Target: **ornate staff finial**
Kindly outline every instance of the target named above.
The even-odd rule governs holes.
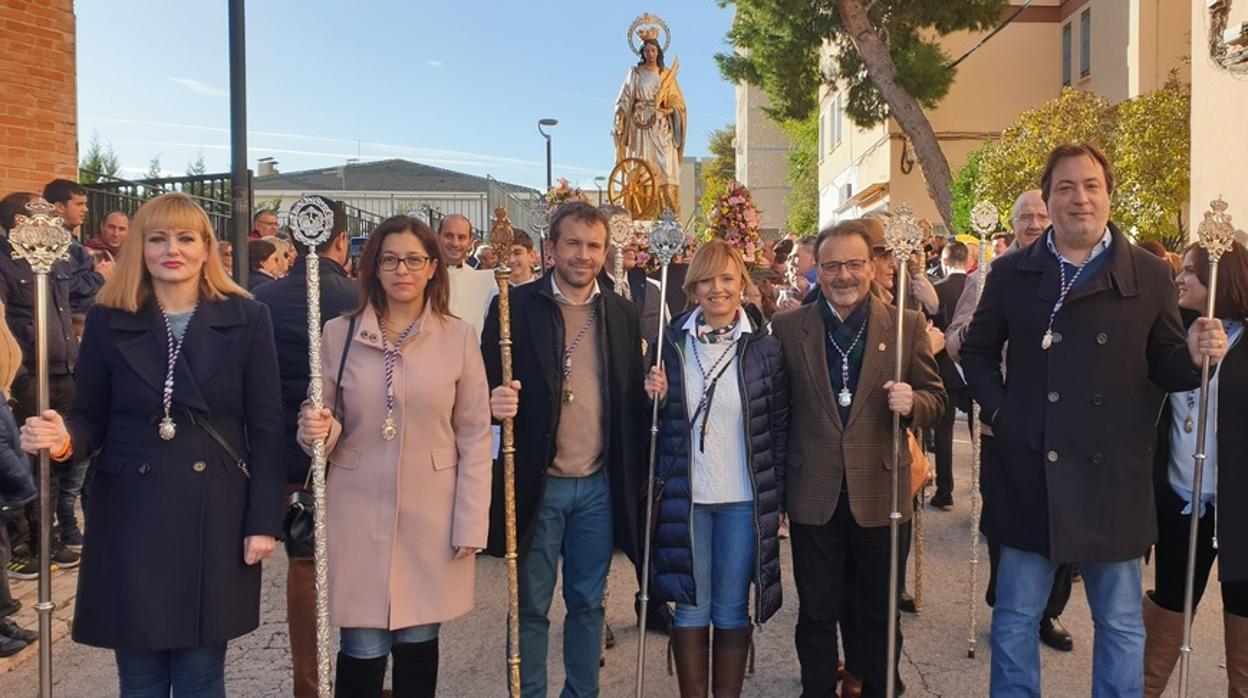
[[[915,252],[922,247],[923,239],[923,231],[908,204],[902,204],[893,213],[890,221],[885,230],[885,246],[897,257],[898,261],[903,263]]]
[[[1228,204],[1220,197],[1211,202],[1209,211],[1205,212],[1202,222],[1198,225],[1197,234],[1198,242],[1206,251],[1212,264],[1216,264],[1225,253],[1231,249],[1234,241],[1234,227],[1232,223],[1232,217],[1226,213]]]
[[[304,195],[291,206],[288,216],[288,224],[295,239],[306,247],[313,250],[328,241],[332,237],[334,213],[323,197],[316,195]]]
[[[986,199],[981,199],[973,208],[970,214],[971,228],[983,239],[995,232],[999,224],[1000,214],[996,206]]]
[[[72,242],[72,235],[64,226],[62,218],[55,214],[54,206],[39,196],[27,203],[26,208],[31,215],[16,214],[14,228],[9,235],[13,250],[13,259],[25,259],[35,273],[49,273],[56,262],[66,259]]]
[[[650,234],[650,250],[659,260],[661,265],[665,266],[670,264],[673,258],[682,252],[685,244],[684,233],[673,212],[665,211],[661,216],[660,220],[653,228]]]
[[[514,232],[506,208],[500,205],[494,211],[494,217],[489,234],[489,242],[498,255],[501,265],[505,266],[505,261],[514,240]]]
[[[609,230],[611,243],[618,249],[622,249],[630,244],[634,238],[633,221],[626,209],[612,206],[609,218]]]

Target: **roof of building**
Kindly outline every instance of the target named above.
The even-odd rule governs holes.
[[[488,178],[423,164],[403,159],[387,159],[377,161],[299,171],[254,178],[254,188],[258,191],[351,191],[485,193],[488,188]],[[535,189],[496,180],[498,184],[511,193],[539,193]]]

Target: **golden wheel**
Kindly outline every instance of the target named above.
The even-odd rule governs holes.
[[[652,167],[643,160],[635,158],[626,158],[618,161],[610,174],[608,185],[608,196],[611,203],[627,210],[634,220],[650,220],[657,216],[661,202],[658,182]]]

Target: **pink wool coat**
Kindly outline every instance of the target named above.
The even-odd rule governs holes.
[[[384,441],[380,432],[386,415],[384,357],[377,314],[370,308],[358,316],[342,378],[337,375],[350,321],[340,317],[326,323],[322,341],[324,401],[336,416],[343,413],[338,401],[345,403],[345,428],[335,420],[328,443],[327,513],[330,623],[338,627],[397,628],[446,621],[473,609],[475,556],[454,560],[454,547],[486,547],[492,471],[490,417],[487,379],[474,328],[463,320],[424,313],[419,328],[403,346],[394,368],[394,418],[400,428],[396,439]]]

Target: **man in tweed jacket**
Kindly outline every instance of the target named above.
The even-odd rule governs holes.
[[[896,309],[870,294],[872,275],[872,244],[869,230],[857,220],[843,222],[821,233],[815,245],[821,297],[815,302],[777,316],[772,323],[789,372],[792,417],[786,492],[781,497],[791,522],[794,574],[800,603],[796,639],[804,696],[835,695],[837,658],[837,626],[842,592],[855,595],[860,611],[864,695],[883,695],[886,679],[886,662],[893,430],[893,412],[901,414],[903,426],[934,426],[945,405],[945,393],[925,331],[927,323],[919,312],[905,312],[902,382],[893,382],[896,351]],[[897,494],[903,521],[909,520],[910,453],[903,442]],[[854,567],[853,588],[844,588],[845,569]]]

